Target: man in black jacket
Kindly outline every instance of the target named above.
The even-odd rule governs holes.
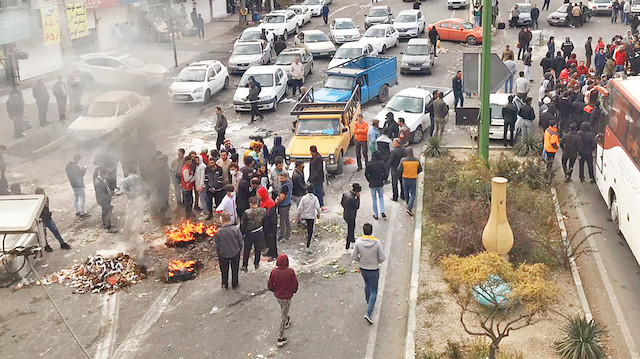
[[[295,162],[295,167],[294,171],[292,175],[292,182],[293,186],[292,193],[292,202],[298,207],[301,198],[306,194],[307,189],[306,182],[304,178],[304,167],[305,165],[303,161],[299,160]]]
[[[372,155],[372,159],[366,166],[365,173],[365,177],[368,181],[372,197],[373,207],[373,218],[378,220],[378,197],[380,204],[380,212],[382,217],[386,218],[384,202],[384,182],[386,178],[385,174],[387,173],[386,165],[384,161],[382,160],[380,152],[374,152]]]
[[[394,118],[394,114],[392,112],[388,112],[386,115],[386,119],[384,125],[383,124],[383,129],[387,129],[387,134],[390,139],[393,139],[399,136],[399,127]]]
[[[565,91],[562,96],[558,96],[556,106],[558,112],[558,116],[560,120],[558,128],[560,134],[562,131],[567,129],[569,121],[570,121],[572,112],[572,104],[569,98],[569,94]]]
[[[102,211],[101,215],[103,227],[109,233],[116,233],[119,231],[112,227],[111,217],[113,208],[111,204],[113,193],[113,191],[108,184],[108,171],[103,167],[96,167],[96,173],[93,180],[95,193],[97,202],[100,206]]]
[[[514,96],[510,95],[508,98],[508,103],[503,107],[502,112],[502,116],[504,120],[504,129],[503,134],[504,146],[506,147],[508,141],[513,147],[514,133],[514,129],[517,118],[518,109],[513,102]],[[507,141],[507,135],[510,130],[510,136]]]
[[[44,207],[41,213],[40,217],[45,227],[51,231],[55,238],[59,241],[61,248],[67,250],[72,248],[65,242],[60,234],[58,229],[52,217],[51,212],[49,208],[49,200],[42,188],[36,188],[35,194],[39,194],[44,195]],[[47,242],[44,250],[51,253],[52,249]],[[45,240],[46,243],[46,237]]]
[[[532,97],[526,97],[523,105],[519,110],[518,114],[522,119],[518,124],[516,129],[516,133],[519,132],[523,135],[529,132],[532,128],[532,124],[535,118],[535,113],[533,108],[531,105]]]
[[[566,37],[565,42],[561,45],[561,49],[563,53],[563,56],[565,60],[570,58],[573,50],[574,50],[574,46],[571,40],[570,41],[570,37]]]
[[[595,183],[595,180],[593,168],[593,153],[596,149],[596,145],[595,136],[591,129],[589,123],[583,122],[580,127],[580,131],[578,131],[578,135],[580,136],[582,141],[581,143],[582,145],[579,150],[580,159],[579,160],[579,173],[580,181],[584,183],[584,164],[587,164],[590,180],[591,183]]]
[[[404,148],[400,145],[400,140],[396,138],[392,142],[393,149],[391,151],[387,166],[391,172],[392,191],[393,191],[392,201],[398,201],[398,184],[400,187],[400,197],[403,201],[405,197],[404,191],[404,187],[402,184],[402,173],[398,169],[400,162],[405,154]]]
[[[429,30],[428,35],[429,39],[431,43],[432,49],[433,54],[434,52],[435,57],[439,57],[437,55],[437,48],[436,50],[437,42],[438,38],[439,40],[439,35],[437,31],[436,26],[434,26]]]
[[[42,79],[38,79],[36,86],[33,87],[32,92],[34,98],[38,109],[38,117],[40,125],[44,127],[50,123],[46,120],[49,101],[50,96],[46,87]]]
[[[323,213],[325,213],[329,210],[324,206],[323,196],[324,198],[324,192],[323,185],[325,176],[324,169],[324,161],[321,154],[319,154],[316,145],[311,145],[310,150],[311,156],[309,172],[309,177],[308,182],[314,184],[314,189],[313,193],[318,199]]]
[[[71,161],[66,165],[65,170],[67,176],[74,194],[74,206],[77,218],[85,218],[87,215],[85,211],[85,195],[84,182],[83,178],[87,169],[87,165],[81,168],[77,165],[81,158],[81,154],[75,154],[72,161]]]
[[[452,85],[454,96],[454,108],[458,108],[458,102],[460,103],[460,107],[464,107],[463,85],[462,80],[462,71],[457,71],[456,75],[453,77],[452,81]]]
[[[518,52],[517,59],[520,60],[522,56],[527,50],[529,48],[529,44],[531,40],[529,31],[527,32],[525,27],[523,27],[518,34],[518,45],[519,49]]]
[[[584,120],[585,115],[584,110],[585,104],[581,96],[577,96],[575,100],[572,103],[572,113],[571,122],[576,123],[577,126],[581,126],[580,125]]]
[[[346,250],[349,251],[351,243],[355,242],[355,233],[354,235],[355,228],[357,211],[360,205],[360,198],[361,186],[357,183],[352,183],[352,190],[348,193],[344,193],[342,197],[341,204],[343,208],[343,218],[347,224],[348,228],[347,231],[346,246]]]
[[[251,178],[253,178],[255,170],[253,166],[254,159],[248,156],[244,158],[244,166],[240,170],[242,177],[238,185],[236,197],[237,211],[238,218],[240,218],[245,210],[249,208],[249,198],[255,195],[255,189],[251,189]]]
[[[208,214],[206,220],[212,219],[214,210],[220,203],[226,194],[223,188],[223,178],[222,169],[218,167],[215,161],[210,161],[205,171],[205,179],[204,179],[207,196]]]
[[[562,160],[562,166],[565,177],[565,182],[567,183],[571,181],[571,177],[574,165],[579,151],[582,146],[582,140],[581,136],[577,132],[577,124],[572,122],[569,126],[569,133],[565,134],[562,138],[561,143],[561,148],[563,149]]]

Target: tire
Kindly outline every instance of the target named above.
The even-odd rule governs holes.
[[[383,103],[387,101],[389,96],[389,86],[386,84],[384,84],[380,89],[378,96],[377,96],[380,103]]]
[[[472,36],[468,36],[466,39],[466,43],[470,45],[475,45],[477,44],[477,40],[476,37]]]
[[[429,68],[426,72],[427,75],[431,75],[432,74],[432,70],[430,66]]]
[[[338,175],[343,173],[343,155],[341,151],[337,159],[337,168],[334,174]]]
[[[450,6],[448,6],[448,10],[452,10],[452,7]]]
[[[383,50],[379,53],[384,54],[386,53],[386,45],[383,45],[382,49]]]
[[[212,98],[210,89],[207,89],[204,96],[204,103],[207,104],[211,101]]]
[[[313,62],[310,67],[309,74],[312,74],[314,65],[313,66]]]
[[[296,23],[295,32],[297,35],[299,32],[299,27]]]
[[[288,38],[288,34],[289,35],[287,30],[285,29],[284,33],[283,31],[283,35],[285,42]]]
[[[276,96],[274,100],[274,104],[272,110],[274,112],[276,112],[277,111],[278,103],[279,100],[277,96]]]
[[[400,74],[403,75],[405,75],[405,71],[400,70]]]
[[[612,222],[616,225],[616,229],[618,229],[619,231],[620,225],[619,221],[620,223],[619,205],[617,197],[615,193],[612,193],[611,206],[610,210],[610,214]]]
[[[227,76],[225,79],[223,87],[225,89],[227,89],[229,85],[230,81],[229,77]]]
[[[411,132],[411,143],[414,144],[420,143],[423,139],[424,137],[424,133],[422,128],[420,124],[412,134]]]

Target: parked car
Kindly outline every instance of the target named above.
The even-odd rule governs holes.
[[[268,64],[271,60],[271,47],[266,41],[262,40],[246,42],[240,43],[234,47],[231,55],[228,61],[228,68],[230,73],[240,73],[245,71],[252,66]]]
[[[397,46],[399,41],[398,36],[398,31],[392,25],[384,24],[379,24],[372,26],[366,30],[363,36],[359,41],[359,42],[372,45],[377,52],[377,53],[384,54],[388,48],[395,47]]]
[[[302,48],[289,48],[283,50],[278,56],[274,64],[282,68],[286,71],[290,78],[289,67],[295,60],[295,58],[299,58],[300,63],[302,63],[304,67],[304,76],[312,73],[314,64],[313,61],[313,57],[310,52],[306,49]],[[303,77],[303,84],[305,81],[305,77]]]
[[[294,43],[295,46],[307,49],[315,58],[320,57],[329,57],[335,54],[336,50],[334,45],[326,34],[319,30],[308,30],[300,32],[295,38]]]
[[[290,34],[297,33],[299,27],[296,18],[296,13],[291,10],[275,10],[264,16],[258,28],[264,28],[273,32],[275,36],[281,36],[287,39]]]
[[[253,41],[262,40],[262,28],[256,27],[251,27],[245,29],[236,39],[234,46],[241,42]],[[272,31],[266,29],[266,37],[269,44],[272,46],[275,40],[275,37]]]
[[[447,0],[447,6],[449,10],[455,9],[466,8],[469,4],[469,0]]]
[[[201,102],[205,103],[209,102],[214,94],[228,86],[229,82],[229,76],[227,68],[217,60],[208,60],[206,61],[201,61],[190,64],[183,68],[175,78],[173,83],[168,87],[168,94],[170,102],[182,103]]]
[[[471,45],[474,45],[482,43],[482,27],[474,27],[474,25],[468,21],[460,18],[447,18],[449,19],[444,19],[428,26],[429,31],[435,25],[441,40],[464,42]]]
[[[393,25],[396,29],[400,38],[406,38],[417,37],[421,33],[425,32],[425,19],[420,10],[402,10],[397,16],[393,22]]]
[[[144,116],[151,105],[150,97],[142,96],[132,91],[110,91],[93,99],[78,118],[69,125],[67,132],[71,138],[81,141],[96,139],[107,135],[114,136],[119,136],[127,133],[145,120]]]
[[[532,8],[531,3],[517,3],[518,9],[520,11],[516,25],[520,27],[529,26],[531,26],[532,22],[531,15],[531,10]]]
[[[250,68],[245,72],[238,85],[238,87],[234,94],[233,99],[234,108],[236,112],[246,111],[250,111],[250,102],[246,100],[249,92],[249,77],[253,76],[258,83],[260,84],[261,88],[258,105],[259,110],[271,109],[276,111],[278,103],[286,94],[286,90],[288,77],[285,71],[278,66],[270,65],[265,66],[255,66]]]
[[[427,74],[431,74],[435,58],[435,54],[432,50],[433,48],[429,38],[420,38],[416,39],[410,39],[407,44],[403,52],[401,52],[402,56],[400,67],[401,74],[404,74],[408,72],[426,72]]]
[[[311,12],[312,16],[320,16],[322,11],[322,7],[324,6],[325,2],[322,0],[306,0],[301,4],[303,5],[307,7],[308,7]],[[327,2],[328,5],[331,2]]]
[[[611,0],[592,0],[588,2],[588,7],[592,12],[593,15],[598,15],[602,14],[607,15],[611,15],[613,6],[613,1]]]
[[[332,68],[357,57],[365,55],[376,55],[377,52],[371,44],[362,43],[358,42],[349,42],[351,43],[346,43],[340,46],[333,57],[333,59],[329,62],[328,69]]]
[[[365,29],[368,29],[370,26],[378,24],[392,24],[394,19],[392,12],[389,6],[372,6],[369,11],[369,12],[366,16],[365,23]]]
[[[358,29],[359,27],[352,19],[348,18],[337,18],[333,19],[329,25],[330,31],[330,37],[334,42],[336,44],[340,44],[352,41],[357,41],[360,39],[361,35]]]
[[[167,78],[169,73],[166,67],[155,63],[148,63],[144,61],[125,53],[117,52],[107,52],[103,53],[90,53],[80,56],[80,59],[75,64],[77,70],[84,83],[95,83],[133,87],[142,87],[147,88],[161,85]]]
[[[550,25],[561,26],[569,26],[568,14],[567,13],[568,4],[564,3],[557,10],[548,15],[547,20]],[[585,17],[585,21],[588,22],[591,17],[591,10],[587,8],[587,12]]]
[[[291,10],[296,13],[296,19],[298,22],[298,27],[302,27],[311,20],[311,10],[307,7],[303,5],[293,5],[289,6],[289,10]]]

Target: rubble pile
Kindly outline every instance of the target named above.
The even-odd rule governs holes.
[[[134,284],[146,278],[147,274],[146,267],[139,265],[128,255],[120,253],[113,258],[106,258],[101,255],[96,255],[89,257],[81,264],[75,264],[69,268],[63,269],[47,277],[46,282],[51,283],[55,282],[62,283],[75,288],[74,293],[81,294],[89,292],[94,293],[109,293],[117,291]]]

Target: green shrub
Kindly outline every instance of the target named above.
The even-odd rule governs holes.
[[[533,130],[527,132],[522,135],[516,144],[514,148],[514,153],[519,156],[538,156],[542,154],[542,141],[540,136],[537,131]]]
[[[441,157],[449,153],[449,151],[446,147],[446,143],[441,137],[435,136],[431,136],[428,141],[427,146],[424,154],[428,157]]]
[[[556,342],[554,346],[558,355],[563,359],[602,359],[606,358],[606,353],[602,346],[602,342],[606,329],[603,324],[593,319],[588,322],[585,317],[576,316],[568,319],[563,327],[564,337],[560,340]]]

